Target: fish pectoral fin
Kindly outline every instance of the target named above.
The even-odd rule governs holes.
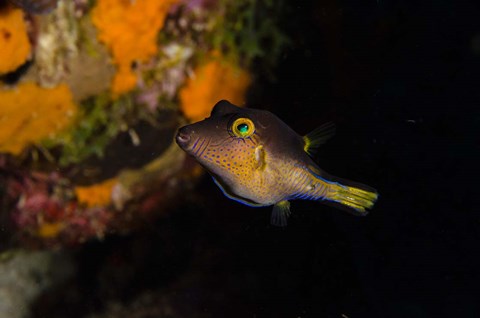
[[[324,144],[327,140],[334,136],[336,129],[334,123],[328,122],[317,128],[308,134],[303,137],[304,143],[305,143],[304,147],[304,151],[311,156],[315,154],[318,150],[320,146]]]
[[[275,204],[271,215],[271,224],[275,226],[283,227],[287,226],[287,220],[291,213],[290,210],[290,205],[289,201],[284,200],[286,201],[281,201]]]

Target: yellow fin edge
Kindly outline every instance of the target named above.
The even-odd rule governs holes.
[[[378,198],[378,194],[374,192],[366,191],[358,188],[336,184],[332,185],[331,190],[327,196],[327,198],[331,200],[354,209],[360,212],[366,212],[366,209],[371,209],[375,203]]]

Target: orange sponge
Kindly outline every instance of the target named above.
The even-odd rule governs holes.
[[[44,139],[53,137],[59,132],[67,127],[71,122],[77,111],[77,107],[73,102],[72,94],[68,86],[64,84],[51,89],[42,88],[33,83],[23,83],[12,89],[0,89],[0,152],[8,152],[14,154],[19,154],[26,145],[38,142]]]
[[[225,99],[235,104],[240,105],[245,104],[245,94],[251,82],[250,74],[246,71],[220,57],[215,57],[219,54],[213,54],[213,58],[206,63],[197,67],[194,71],[194,76],[188,79],[186,85],[180,90],[180,107],[186,118],[193,122],[208,117],[214,105],[220,100]]]
[[[24,14],[21,9],[8,8],[4,10],[0,10],[0,74],[4,74],[15,70],[25,62],[29,58],[31,50],[31,46],[28,38],[26,24],[24,20]]]

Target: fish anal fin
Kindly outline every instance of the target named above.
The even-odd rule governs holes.
[[[287,222],[288,218],[290,215],[290,204],[289,202],[285,200],[286,201],[281,201],[275,204],[271,215],[271,224],[275,226],[282,227],[283,227],[287,226]]]
[[[334,136],[336,130],[334,122],[328,122],[319,127],[315,129],[311,132],[303,137],[304,143],[304,151],[310,155],[314,155],[318,151],[319,147],[332,137]]]

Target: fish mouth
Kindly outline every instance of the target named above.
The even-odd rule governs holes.
[[[188,150],[190,143],[191,145],[192,136],[191,138],[192,133],[190,129],[186,126],[181,128],[177,131],[176,138],[175,138],[178,145],[184,150]]]

